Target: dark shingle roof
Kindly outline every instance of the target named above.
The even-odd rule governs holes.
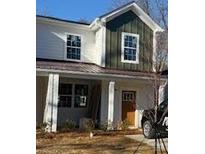
[[[36,17],[41,17],[42,18],[54,20],[59,21],[70,23],[79,24],[85,25],[89,25],[91,24],[87,23],[75,21],[63,19],[58,18],[54,17],[46,16],[40,15],[36,15]]]

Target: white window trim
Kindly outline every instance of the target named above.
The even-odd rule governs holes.
[[[123,101],[133,101],[134,100],[135,102],[135,97],[133,96],[136,96],[136,91],[122,91],[122,94],[127,94],[131,94],[133,99],[131,99],[129,98],[128,100],[124,99],[124,95],[123,95],[122,100]]]
[[[137,97],[135,97],[136,105],[137,105],[139,97],[139,90],[140,89],[131,87],[123,86],[121,87],[120,88],[120,94],[121,96],[119,101],[120,103],[119,107],[121,107],[119,109],[120,113],[119,114],[121,118],[122,121],[122,92],[125,91],[135,91],[136,92],[135,96]],[[138,113],[138,109],[136,109],[135,112],[135,127],[138,128],[139,124],[140,123],[138,117],[139,119],[138,115],[139,111]]]
[[[73,33],[65,33],[65,41],[64,48],[65,46],[64,53],[64,60],[66,60],[78,62],[82,62],[82,45],[83,39],[82,35]],[[81,38],[81,42],[80,53],[80,59],[79,60],[77,59],[73,59],[67,58],[67,35],[71,35],[78,36]]]
[[[121,39],[121,62],[124,63],[128,63],[139,64],[139,34],[130,33],[124,32],[122,32]],[[137,42],[136,55],[136,60],[135,61],[131,60],[124,60],[124,37],[125,35],[132,36],[136,37],[137,38]]]

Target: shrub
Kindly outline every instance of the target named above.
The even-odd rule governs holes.
[[[114,126],[113,122],[109,121],[108,122],[108,128],[112,128],[113,130]]]
[[[127,130],[129,126],[128,120],[126,119],[122,121],[120,126],[122,130]]]
[[[45,133],[46,129],[46,127],[50,124],[45,122],[43,123],[42,123],[39,125],[41,133]]]
[[[100,128],[101,130],[106,131],[109,129],[107,128],[114,128],[113,123],[114,122],[109,121],[105,121],[101,123]]]
[[[70,119],[66,120],[63,126],[64,129],[66,130],[70,130],[75,128],[76,126],[76,122],[72,120],[68,120]]]
[[[84,124],[84,127],[85,131],[90,132],[95,128],[95,124],[93,120],[89,119],[90,120],[86,120]]]
[[[107,131],[108,126],[108,122],[106,121],[102,122],[100,125],[100,129],[104,131]]]
[[[122,121],[121,120],[117,122],[116,126],[116,130],[122,130],[121,125],[122,125]]]
[[[40,126],[38,127],[40,131],[36,133],[37,136],[35,137],[40,138],[46,138],[47,134],[50,134],[46,132],[46,129],[49,127],[46,127],[50,124],[46,123],[41,123],[37,126]]]

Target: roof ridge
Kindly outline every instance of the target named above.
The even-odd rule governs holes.
[[[35,16],[37,17],[44,18],[54,20],[65,22],[77,24],[86,25],[88,26],[92,23],[86,23],[78,21],[63,19],[59,18],[50,16],[38,15]]]
[[[102,17],[107,15],[113,12],[115,12],[115,11],[127,6],[128,5],[132,4],[133,3],[137,4],[136,1],[132,0],[134,1],[131,1],[122,5],[121,6],[114,9],[98,17],[101,18],[102,18]]]
[[[63,60],[55,59],[41,58],[36,58],[36,61],[42,61],[46,62],[44,61],[49,62],[57,62],[68,63],[81,64],[87,64],[99,66],[97,64],[89,62],[83,62],[77,61],[73,61],[69,60],[71,61],[67,60]]]

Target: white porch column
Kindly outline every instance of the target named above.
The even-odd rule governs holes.
[[[108,127],[109,131],[111,129],[113,129],[113,125],[110,124],[113,124],[114,114],[114,95],[115,89],[114,91],[115,83],[114,81],[111,81],[109,82],[109,86],[108,93],[109,91],[108,96]]]
[[[48,86],[47,90],[46,103],[44,113],[44,117],[43,122],[47,124],[46,129],[47,132],[56,132],[57,128],[57,119],[58,101],[58,92],[59,78],[59,74],[49,74],[48,81]]]

